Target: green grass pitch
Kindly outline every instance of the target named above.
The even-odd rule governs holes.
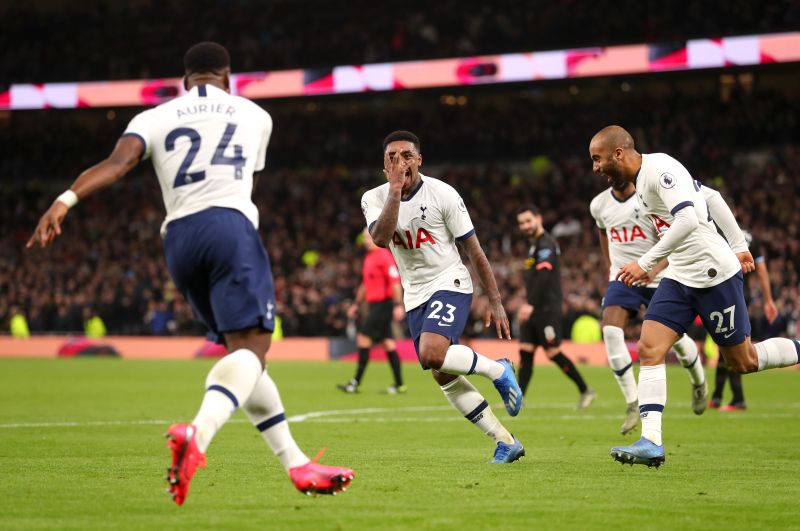
[[[665,423],[666,463],[660,470],[617,465],[608,455],[610,446],[636,439],[618,434],[624,408],[622,397],[607,368],[581,368],[590,384],[599,391],[599,398],[587,412],[575,412],[576,390],[555,368],[538,360],[531,394],[519,418],[509,419],[489,382],[472,377],[507,427],[526,445],[527,457],[509,466],[488,466],[494,444],[451,409],[429,375],[411,363],[404,366],[410,393],[399,397],[378,394],[390,382],[387,364],[372,364],[360,395],[344,395],[333,386],[351,377],[352,363],[272,363],[269,370],[280,387],[288,416],[302,416],[292,427],[295,437],[310,456],[327,446],[323,462],[354,467],[356,478],[348,491],[336,497],[305,497],[294,489],[279,464],[241,412],[217,435],[208,452],[209,467],[196,474],[186,504],[179,508],[170,501],[163,478],[169,458],[163,433],[170,422],[191,420],[200,400],[209,361],[129,361],[102,359],[28,360],[0,359],[0,529],[312,529],[316,530],[397,529],[705,529],[797,528],[800,487],[800,371],[786,370],[744,377],[749,412],[727,413],[709,410],[700,418],[690,412],[688,378],[679,367],[671,367]]]

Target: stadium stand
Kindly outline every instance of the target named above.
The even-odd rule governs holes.
[[[610,121],[630,126],[644,151],[666,151],[676,156],[703,182],[722,191],[738,209],[740,221],[767,245],[774,291],[781,314],[774,330],[792,331],[798,318],[798,213],[792,202],[800,186],[800,107],[792,92],[798,75],[783,68],[726,74],[712,73],[574,84],[558,84],[465,90],[452,99],[442,91],[354,99],[336,98],[262,103],[273,115],[276,126],[265,172],[254,194],[261,213],[261,230],[272,260],[284,332],[288,336],[342,336],[347,325],[345,314],[359,276],[359,251],[354,241],[364,222],[357,203],[362,191],[380,181],[380,141],[387,131],[403,127],[416,130],[423,140],[424,172],[458,185],[470,208],[479,235],[498,276],[507,310],[513,313],[521,302],[520,256],[524,254],[513,216],[517,204],[533,200],[544,209],[546,226],[558,235],[563,251],[566,328],[581,314],[596,314],[605,283],[587,202],[606,185],[591,172],[586,143],[595,131]],[[77,172],[106,155],[136,109],[10,112],[0,117],[0,141],[8,148],[0,163],[5,178],[0,193],[0,325],[7,331],[13,308],[25,308],[31,333],[80,331],[89,315],[101,316],[110,334],[194,334],[202,332],[168,277],[158,232],[164,210],[150,165],[142,165],[114,189],[89,199],[69,217],[64,236],[48,252],[21,250],[41,211]],[[766,326],[756,298],[754,327]]]
[[[321,0],[303,0],[304,9],[297,9],[298,0],[273,0],[268,2],[201,0],[114,2],[99,0],[75,2],[29,0],[5,3],[0,12],[9,22],[0,35],[0,46],[3,50],[0,79],[17,82],[65,81],[165,77],[180,72],[182,52],[199,39],[217,40],[228,47],[234,60],[234,70],[247,71],[351,64],[585,46],[679,40],[696,37],[723,36],[794,29],[800,25],[800,4],[797,0],[704,2],[699,0],[681,3],[681,9],[665,9],[662,1],[595,0],[591,10],[581,9],[578,0],[557,2],[504,0],[490,3],[472,0],[353,2],[341,3],[334,8]],[[47,35],[47,39],[31,39],[29,35]]]

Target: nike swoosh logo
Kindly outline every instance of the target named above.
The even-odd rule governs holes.
[[[724,334],[724,338],[728,338],[732,336],[736,331],[734,330],[727,334]]]

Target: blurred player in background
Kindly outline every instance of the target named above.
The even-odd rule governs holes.
[[[602,254],[610,275],[608,287],[602,303],[602,330],[609,363],[627,404],[626,416],[621,428],[621,434],[631,433],[640,423],[636,380],[634,376],[632,359],[625,342],[624,330],[631,316],[636,315],[641,307],[649,304],[664,274],[666,259],[653,267],[648,276],[639,286],[627,286],[614,278],[621,267],[643,255],[656,243],[657,235],[654,225],[642,215],[635,194],[634,183],[606,176],[611,186],[596,196],[590,203],[590,213],[596,222]],[[682,365],[687,369],[692,386],[692,409],[696,415],[705,412],[708,393],[705,374],[695,341],[684,333],[673,347]]]
[[[662,260],[669,257],[669,266],[652,299],[645,316],[638,348],[641,365],[638,390],[642,428],[642,438],[632,445],[612,448],[611,457],[624,463],[660,466],[665,459],[662,441],[662,416],[666,400],[666,371],[664,359],[671,346],[682,336],[698,314],[732,370],[745,373],[800,364],[800,341],[774,337],[753,345],[750,338],[750,327],[743,291],[743,274],[754,270],[755,266],[744,237],[734,218],[712,220],[709,207],[699,185],[678,161],[664,153],[642,154],[637,152],[631,135],[620,126],[608,126],[592,137],[589,149],[594,171],[614,179],[635,183],[636,191],[643,215],[650,216],[660,236],[659,242],[637,260],[623,266],[615,277],[629,286],[647,281],[649,272]],[[725,238],[716,231],[718,226]]]
[[[525,279],[527,303],[520,308],[518,315],[520,326],[520,356],[519,381],[523,394],[526,392],[533,373],[534,357],[535,350],[539,347],[543,348],[548,358],[560,368],[565,375],[575,383],[580,394],[577,409],[582,410],[589,406],[596,397],[596,392],[588,387],[573,362],[561,352],[560,346],[562,335],[562,295],[559,263],[560,259],[560,249],[557,242],[543,227],[541,214],[537,206],[527,205],[519,209],[517,213],[518,228],[529,241],[530,245],[528,256],[525,263]]]
[[[167,214],[162,227],[166,259],[172,278],[201,321],[225,343],[230,353],[216,363],[207,375],[205,396],[192,423],[171,425],[167,433],[173,461],[168,470],[169,491],[178,506],[184,503],[190,482],[198,466],[205,467],[207,449],[215,434],[240,406],[279,459],[297,489],[307,493],[334,494],[347,486],[354,475],[350,469],[320,465],[306,457],[291,435],[277,387],[265,369],[265,357],[270,345],[274,322],[275,299],[269,260],[257,230],[259,215],[252,199],[253,173],[264,169],[267,146],[272,132],[271,115],[247,99],[230,95],[230,57],[225,47],[205,41],[190,48],[184,57],[186,95],[135,115],[108,158],[83,172],[69,190],[60,195],[40,220],[27,246],[48,246],[61,232],[61,225],[69,209],[81,199],[118,181],[142,159],[151,158],[160,184]]]
[[[493,381],[510,416],[517,416],[522,405],[522,395],[509,360],[494,361],[457,342],[462,333],[471,307],[473,288],[470,274],[461,259],[455,242],[461,243],[480,279],[490,300],[484,319],[487,328],[494,319],[498,338],[510,338],[508,321],[490,265],[480,245],[463,199],[450,185],[419,173],[422,160],[419,137],[407,131],[395,131],[384,139],[384,172],[388,182],[364,193],[361,204],[369,231],[377,246],[390,248],[398,267],[404,291],[404,301],[410,331],[422,369],[431,369],[433,376],[452,405],[463,415],[497,443],[492,464],[511,463],[525,455],[524,447],[497,419],[483,396],[464,376],[476,374]]]
[[[740,411],[746,409],[742,380],[742,375],[734,371],[730,371],[724,359],[721,356],[718,360],[715,376],[715,384],[709,407],[723,411]],[[764,249],[760,241],[754,238],[750,232],[743,231],[751,253],[754,257],[757,279],[762,294],[764,315],[770,324],[776,320],[778,311],[772,296],[769,274],[767,267]],[[730,383],[731,390],[733,395],[730,403],[723,406],[721,404],[726,381]],[[748,308],[752,290],[748,288],[745,292]],[[762,338],[754,335],[754,340]]]
[[[363,302],[366,301],[368,308],[366,317],[360,324],[356,339],[358,350],[358,363],[355,377],[345,384],[337,384],[338,388],[347,393],[357,393],[369,361],[370,350],[374,344],[380,344],[385,351],[394,377],[394,384],[386,389],[386,394],[396,394],[405,393],[407,389],[403,383],[401,366],[392,334],[392,320],[402,321],[405,315],[403,307],[399,273],[390,252],[375,245],[367,229],[363,229],[363,244],[367,252],[362,266],[362,282],[358,288],[355,301],[348,310],[348,317],[352,319],[356,318]]]

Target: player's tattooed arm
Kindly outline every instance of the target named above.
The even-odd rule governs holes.
[[[76,194],[78,199],[82,199],[97,191],[112,185],[122,177],[138,163],[144,151],[144,146],[138,138],[131,136],[123,136],[119,140],[110,156],[101,162],[84,171],[71,186],[70,190]],[[42,247],[47,247],[61,232],[61,225],[69,209],[65,203],[56,200],[40,219],[34,232],[26,246],[28,249],[38,243]]]
[[[489,262],[479,243],[477,236],[474,234],[462,242],[462,246],[467,254],[477,273],[489,299],[489,304],[484,315],[484,325],[488,328],[494,319],[498,338],[511,339],[509,322],[503,306],[495,278]]]
[[[376,245],[384,248],[388,246],[396,229],[402,193],[402,187],[405,180],[405,172],[409,162],[398,154],[391,158],[388,153],[384,155],[384,173],[389,183],[389,193],[380,215],[370,230],[370,234]]]

